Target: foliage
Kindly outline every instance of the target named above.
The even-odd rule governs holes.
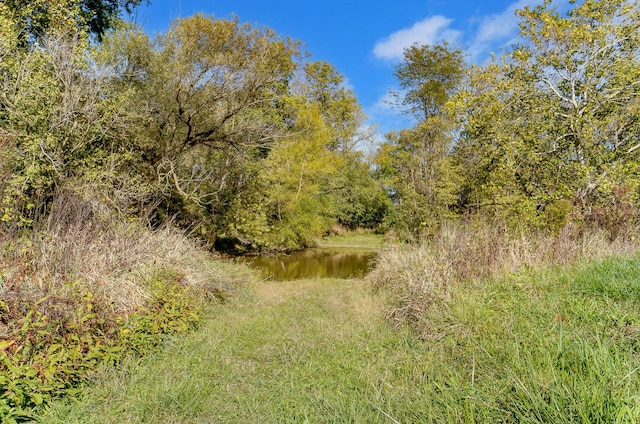
[[[546,221],[546,208],[567,200],[575,206],[574,215],[593,223],[593,215],[599,208],[620,205],[614,193],[624,191],[634,194],[628,198],[632,205],[637,203],[638,163],[636,148],[638,89],[638,50],[640,46],[637,31],[640,21],[637,6],[632,2],[614,0],[601,2],[587,1],[576,5],[563,17],[556,12],[549,0],[534,8],[527,7],[520,11],[523,42],[505,56],[502,64],[473,69],[467,86],[460,98],[464,107],[458,110],[463,129],[456,155],[467,177],[462,188],[462,208],[513,216],[536,225],[556,225]]]
[[[360,130],[364,117],[353,93],[342,85],[343,78],[329,63],[303,63],[299,44],[268,29],[200,15],[174,21],[169,31],[152,39],[134,25],[119,23],[101,38],[102,42],[90,47],[88,31],[77,23],[83,19],[83,7],[69,8],[55,2],[46,6],[3,7],[2,46],[5,96],[0,99],[0,124],[2,128],[0,206],[3,228],[13,233],[43,226],[58,198],[72,194],[100,208],[102,213],[126,219],[137,216],[157,228],[170,221],[213,243],[220,237],[234,239],[252,249],[305,247],[339,218],[353,213],[332,207],[336,200],[348,197],[355,202],[373,202],[375,184],[368,173],[361,171],[348,177],[358,177],[364,194],[358,194],[343,182],[350,170],[362,166],[354,147],[365,134]],[[21,41],[18,14],[46,31],[26,45]],[[371,207],[357,205],[363,220],[380,221],[379,213],[363,211]],[[285,176],[284,162],[294,162],[302,167]],[[47,24],[58,6],[69,22],[56,15],[56,25]],[[94,7],[109,7],[116,3],[104,2]],[[323,172],[321,162],[334,164]],[[288,153],[288,146],[299,146]],[[352,206],[342,202],[340,208]]]
[[[177,215],[179,222],[205,220],[211,223],[212,232],[223,232],[235,213],[231,208],[235,199],[251,196],[255,180],[254,164],[264,156],[275,138],[284,134],[282,120],[274,108],[296,66],[294,61],[298,54],[298,43],[281,39],[270,30],[255,29],[237,21],[216,20],[200,15],[175,21],[167,33],[151,41],[138,29],[128,28],[107,37],[99,56],[102,64],[115,72],[112,82],[115,88],[125,86],[135,91],[128,109],[140,111],[141,128],[129,128],[130,134],[142,156],[138,166],[153,188],[153,196],[142,211],[152,222],[159,214]],[[131,35],[138,41],[132,44]]]
[[[454,217],[453,208],[457,202],[457,193],[459,185],[459,171],[450,156],[453,141],[453,123],[447,105],[463,76],[463,56],[461,50],[453,50],[446,43],[438,46],[426,46],[414,45],[404,51],[404,62],[397,66],[396,73],[400,84],[405,90],[401,103],[420,120],[413,128],[389,134],[377,158],[378,174],[390,193],[394,207],[390,217],[390,224],[403,233],[405,238],[416,240],[426,233],[433,232],[441,222]]]
[[[3,180],[0,184],[0,204],[3,226],[13,232],[41,224],[45,220],[55,198],[65,192],[72,192],[110,205],[114,211],[126,211],[136,192],[126,184],[138,182],[134,176],[120,172],[119,166],[130,161],[131,150],[118,142],[127,121],[124,105],[127,93],[112,94],[107,87],[105,74],[93,66],[87,55],[88,40],[82,31],[53,30],[40,38],[39,45],[21,47],[18,34],[7,22],[2,37],[4,59],[1,64],[5,94],[0,100],[0,122],[3,140],[1,148]]]
[[[334,177],[331,182],[334,195],[334,202],[336,210],[336,218],[338,223],[352,230],[360,228],[376,229],[380,227],[384,221],[390,207],[390,199],[379,181],[375,179],[374,174],[370,166],[357,155],[346,155],[345,162],[339,174]]]
[[[464,54],[459,48],[451,48],[447,42],[442,43],[434,46],[415,44],[405,49],[403,55],[403,62],[396,66],[395,76],[404,92],[394,94],[400,98],[400,104],[405,108],[407,112],[413,114],[421,121],[433,116],[441,114],[447,101],[456,91],[463,75],[464,63]]]
[[[287,143],[282,143],[273,149],[267,160],[266,172],[263,177],[267,184],[267,206],[274,237],[280,238],[275,244],[287,248],[308,247],[334,222],[331,202],[333,194],[326,190],[329,184],[341,171],[344,161],[342,156],[328,147],[333,141],[331,136],[332,130],[323,119],[318,106],[313,104],[299,106],[294,129],[299,135],[292,138]]]
[[[0,415],[5,423],[20,422],[30,419],[33,408],[40,407],[55,398],[78,393],[79,386],[95,368],[102,364],[113,365],[130,353],[144,354],[159,344],[166,334],[187,331],[200,321],[199,307],[193,296],[174,282],[158,279],[153,285],[150,298],[145,308],[130,316],[114,317],[104,313],[102,300],[95,297],[92,292],[82,290],[80,284],[74,283],[74,294],[71,298],[60,299],[50,296],[37,300],[34,304],[7,299],[1,303],[0,320],[4,323],[17,317],[18,331],[5,337],[0,343]]]
[[[339,150],[344,153],[352,153],[360,140],[361,134],[359,134],[360,128],[365,120],[365,116],[353,91],[344,87],[344,77],[332,66],[325,62],[311,62],[304,65],[304,79],[299,90],[307,98],[308,102],[315,104],[331,132],[331,141],[328,147],[332,150]]]
[[[34,1],[8,0],[3,3],[3,12],[10,16],[20,33],[21,41],[32,42],[40,38],[54,28],[65,26],[69,29],[75,28],[84,30],[96,35],[99,41],[105,32],[117,24],[120,12],[124,10],[131,13],[135,7],[141,4],[142,0],[38,0]]]
[[[393,199],[394,206],[387,221],[409,239],[417,239],[455,216],[479,213],[512,229],[537,228],[557,233],[563,226],[572,223],[605,228],[614,239],[637,215],[639,189],[638,132],[638,67],[640,13],[636,3],[623,0],[575,2],[565,17],[558,14],[551,0],[519,10],[521,41],[500,59],[483,66],[472,66],[464,74],[463,53],[444,44],[433,46],[415,45],[406,49],[403,62],[397,66],[395,74],[403,91],[396,93],[400,105],[420,120],[414,127],[390,134],[379,152],[377,163],[379,175]]]

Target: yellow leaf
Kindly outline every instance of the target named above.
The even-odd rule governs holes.
[[[15,343],[15,341],[13,340],[1,340],[0,343],[0,351],[2,351],[4,350]]]

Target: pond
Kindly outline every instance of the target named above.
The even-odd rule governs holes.
[[[316,248],[288,254],[249,256],[239,258],[240,261],[248,263],[253,268],[259,270],[264,277],[276,280],[290,280],[306,278],[318,278],[325,277],[346,279],[353,278],[361,278],[373,268],[373,261],[377,254],[376,250],[321,248]]]

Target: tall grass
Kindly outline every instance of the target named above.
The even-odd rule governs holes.
[[[633,255],[637,248],[632,238],[617,238],[614,242],[602,233],[581,234],[566,232],[554,237],[537,235],[508,237],[493,227],[472,231],[463,227],[449,227],[437,239],[412,247],[404,246],[382,252],[378,266],[369,277],[375,288],[390,294],[388,317],[398,325],[409,324],[429,346],[430,356],[441,360],[425,372],[425,379],[439,387],[430,400],[441,422],[580,422],[587,423],[640,422],[640,364],[638,360],[640,328],[640,257]]]
[[[170,274],[173,281],[203,295],[217,295],[232,288],[239,282],[252,278],[246,269],[216,261],[208,251],[176,229],[168,227],[152,230],[138,221],[115,219],[110,213],[87,201],[71,196],[59,196],[51,213],[38,229],[22,237],[4,238],[0,244],[0,294],[4,299],[42,305],[57,301],[64,303],[78,289],[91,292],[108,313],[120,315],[135,312],[151,297],[148,283],[160,274]]]
[[[472,221],[467,223],[455,223],[444,225],[436,236],[417,245],[399,245],[385,250],[379,255],[376,267],[369,278],[375,288],[385,290],[395,298],[389,313],[390,318],[399,322],[419,320],[425,310],[451,298],[451,288],[462,281],[481,280],[529,269],[537,269],[554,265],[565,266],[577,261],[612,256],[625,256],[636,252],[638,248],[633,235],[621,236],[612,241],[607,231],[594,230],[586,234],[568,225],[558,234],[523,232],[511,234],[501,227]]]

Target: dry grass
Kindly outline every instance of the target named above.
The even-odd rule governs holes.
[[[63,214],[52,213],[43,229],[26,238],[18,239],[14,238],[6,239],[0,244],[0,297],[12,305],[16,316],[8,319],[18,318],[22,309],[26,310],[33,305],[39,305],[41,312],[49,314],[54,310],[61,314],[66,310],[72,310],[72,299],[82,293],[91,292],[100,311],[110,316],[129,314],[141,308],[149,297],[150,284],[153,280],[168,279],[197,292],[201,297],[222,295],[240,283],[255,278],[246,267],[222,262],[197,243],[187,238],[181,231],[168,227],[153,231],[138,223],[117,221],[76,199],[66,200]]]
[[[529,268],[538,268],[553,265],[566,265],[581,259],[589,259],[617,255],[628,255],[638,250],[634,237],[621,235],[612,241],[605,231],[580,232],[571,227],[566,227],[557,235],[527,233],[511,235],[501,228],[475,222],[446,225],[434,239],[427,240],[416,246],[398,246],[384,251],[379,255],[376,267],[368,278],[375,288],[384,289],[393,295],[392,306],[389,312],[389,318],[399,323],[419,321],[427,309],[436,307],[450,299],[452,286],[458,282],[495,277]]]

